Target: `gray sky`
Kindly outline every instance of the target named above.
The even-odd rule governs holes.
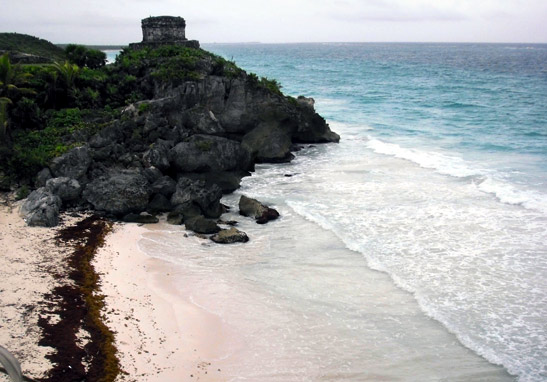
[[[107,44],[125,44],[142,40],[140,20],[148,16],[171,15],[184,17],[187,23],[186,34],[189,39],[197,39],[203,42],[370,42],[383,41],[420,42],[547,42],[547,0],[268,0],[92,0],[2,0],[0,16],[0,32],[16,32],[28,34],[58,43]]]

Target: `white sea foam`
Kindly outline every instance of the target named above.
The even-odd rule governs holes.
[[[519,205],[529,209],[537,210],[547,214],[547,195],[539,193],[538,191],[530,190],[521,190],[503,181],[497,181],[490,177],[486,177],[484,180],[475,182],[478,189],[484,192],[493,194],[502,202],[508,204]]]
[[[496,176],[499,176],[494,169],[490,169],[480,168],[474,164],[465,160],[458,156],[432,151],[427,151],[418,149],[401,147],[399,144],[384,142],[378,139],[368,136],[367,147],[377,153],[391,156],[413,162],[424,168],[432,169],[441,174],[461,178],[470,178],[480,191],[494,195],[503,203],[514,205],[519,205],[525,208],[540,211],[547,214],[547,194],[541,193],[535,190],[526,190],[502,180],[496,180]]]
[[[397,144],[384,142],[378,139],[373,138],[369,136],[366,146],[376,152],[381,154],[393,156],[397,158],[408,160],[413,162],[425,168],[433,169],[442,174],[458,177],[466,177],[480,175],[484,174],[484,171],[471,168],[463,159],[455,156],[432,151],[427,151],[411,148],[404,148]]]

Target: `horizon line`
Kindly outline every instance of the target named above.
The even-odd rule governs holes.
[[[221,45],[237,44],[244,45],[255,45],[294,44],[369,44],[377,44],[381,43],[390,44],[512,44],[523,45],[527,44],[542,45],[547,45],[547,42],[502,42],[480,41],[399,41],[337,41],[289,42],[270,42],[250,41],[228,42],[200,42],[200,44]],[[54,45],[63,45],[76,44],[88,46],[109,46],[124,47],[129,46],[130,43],[121,44],[111,43],[93,43],[55,42]]]

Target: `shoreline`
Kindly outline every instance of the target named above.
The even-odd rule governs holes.
[[[112,231],[106,235],[103,245],[98,247],[91,263],[98,277],[98,290],[93,294],[105,303],[100,313],[100,319],[114,335],[120,372],[114,381],[161,381],[194,378],[201,381],[227,381],[228,377],[223,370],[223,361],[229,357],[228,346],[233,334],[221,318],[195,305],[178,293],[169,277],[172,271],[168,262],[148,256],[138,248],[139,235],[150,230],[135,224],[113,223]],[[20,202],[3,201],[0,207],[0,266],[3,270],[0,282],[0,344],[7,348],[20,362],[23,375],[36,379],[45,379],[57,366],[49,359],[57,354],[56,349],[43,345],[45,333],[39,322],[44,319],[53,323],[59,323],[59,303],[51,300],[56,289],[74,285],[69,274],[72,270],[69,263],[75,248],[72,242],[57,240],[61,232],[85,220],[87,215],[72,217],[64,213],[62,222],[57,228],[29,227],[19,215]],[[89,342],[89,334],[84,330],[78,334],[74,345],[83,349]],[[0,381],[10,381],[6,375],[0,374]],[[82,310],[79,305],[74,309]]]
[[[100,276],[101,292],[105,297],[104,322],[114,331],[122,373],[118,376],[117,381],[154,381],[177,380],[185,378],[194,378],[201,381],[227,381],[222,372],[224,349],[227,345],[227,329],[219,317],[204,310],[184,299],[176,290],[170,279],[171,268],[167,262],[149,257],[138,248],[138,241],[142,233],[147,232],[147,228],[132,224],[114,224],[113,232],[107,237],[105,245],[97,252],[93,263],[97,272]]]
[[[139,241],[144,234],[149,238],[154,236],[154,231],[166,229],[165,222],[144,226],[125,223],[112,223],[112,229],[106,237],[104,244],[96,251],[92,264],[99,279],[98,296],[103,299],[104,307],[101,312],[102,322],[114,333],[121,372],[115,380],[120,382],[181,380],[228,381],[236,377],[234,365],[253,354],[239,346],[245,333],[238,332],[219,317],[193,302],[193,291],[200,292],[189,283],[181,292],[179,284],[185,280],[184,270],[176,264],[149,256],[139,248]],[[0,211],[0,222],[10,224],[13,231],[3,231],[16,237],[16,231],[22,232],[23,245],[31,244],[40,253],[56,258],[59,264],[69,258],[72,247],[62,248],[54,239],[66,225],[74,225],[74,221],[66,217],[61,229],[27,227],[13,207],[10,212]],[[52,365],[33,365],[31,361],[46,357],[39,354],[25,357],[19,350],[13,347],[13,342],[7,346],[21,361],[24,374],[36,378],[42,378]],[[43,297],[54,288],[55,284],[41,284],[36,281],[26,286],[32,292],[39,285],[44,288]],[[193,245],[180,245],[185,256],[201,256]],[[30,322],[15,318],[23,331],[32,326]],[[500,377],[505,373],[488,366],[484,371]],[[32,250],[19,247],[14,252],[32,254]],[[35,344],[26,345],[29,349],[48,350],[37,345],[38,339]],[[52,275],[39,268],[37,276]],[[26,301],[27,297],[15,290],[19,299]],[[19,276],[16,272],[11,279],[20,282]],[[187,231],[179,227],[173,227],[182,234]],[[0,285],[3,296],[6,285]],[[42,296],[42,301],[37,300],[36,305],[45,302]],[[28,264],[28,255],[23,264]],[[208,304],[216,304],[214,299]],[[246,330],[245,326],[237,330]]]

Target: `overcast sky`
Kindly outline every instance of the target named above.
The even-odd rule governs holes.
[[[186,37],[203,42],[375,42],[379,41],[422,42],[547,42],[547,0],[267,0],[91,0],[2,0],[0,11],[0,32],[19,32],[47,39],[55,43],[106,44],[125,44],[142,40],[140,21],[144,17],[164,15],[182,16],[187,22]]]

